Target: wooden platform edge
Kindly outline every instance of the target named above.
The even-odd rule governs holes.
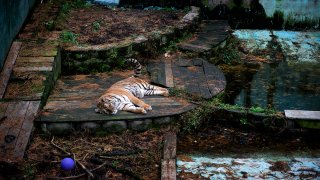
[[[10,78],[11,74],[12,71],[17,58],[20,50],[21,48],[22,43],[20,42],[14,41],[16,42],[13,42],[9,52],[7,56],[6,60],[0,75],[0,99],[2,99],[5,93],[6,88]]]

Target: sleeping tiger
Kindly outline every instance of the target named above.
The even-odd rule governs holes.
[[[164,88],[152,85],[141,79],[136,78],[141,75],[141,64],[135,59],[128,59],[125,61],[135,64],[135,71],[134,77],[130,77],[115,83],[108,89],[105,92],[98,100],[97,104],[97,108],[94,110],[98,113],[112,114],[116,114],[119,110],[131,112],[135,113],[146,114],[147,112],[152,110],[152,107],[139,99],[147,95],[157,95],[168,96],[169,94],[168,90]]]

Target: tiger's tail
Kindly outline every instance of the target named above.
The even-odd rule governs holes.
[[[135,67],[134,74],[135,72],[134,77],[138,77],[141,76],[141,72],[142,66],[137,59],[131,58],[127,59],[126,58],[126,62],[134,64],[134,69]]]

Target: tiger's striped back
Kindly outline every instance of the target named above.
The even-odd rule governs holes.
[[[127,63],[131,63],[133,64],[135,69],[134,72],[134,74],[135,72],[134,77],[138,77],[141,76],[141,72],[142,66],[137,59],[131,58],[127,59],[126,60]]]

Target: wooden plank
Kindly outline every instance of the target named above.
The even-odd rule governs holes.
[[[33,122],[37,114],[40,107],[40,101],[31,101],[28,108],[25,118],[19,133],[15,147],[13,153],[12,157],[17,161],[19,161],[23,160],[23,157],[26,150],[33,127]]]
[[[31,66],[33,67],[16,67],[12,70],[14,71],[17,72],[21,72],[36,71],[52,71],[53,67],[51,66],[45,66],[37,67]]]
[[[53,63],[54,61],[54,57],[18,57],[16,61],[18,64],[18,62],[21,63]]]
[[[10,109],[11,110],[6,112],[7,120],[7,131],[2,129],[3,132],[4,130],[4,139],[3,137],[4,140],[6,136],[11,136],[15,138],[10,142],[5,142],[5,141],[0,143],[2,148],[1,154],[0,157],[5,157],[4,159],[0,159],[0,161],[2,160],[8,162],[12,162],[16,160],[12,157],[12,153],[14,150],[15,146],[18,139],[19,133],[23,123],[29,104],[29,102],[27,101],[20,101],[20,102],[12,104],[9,105],[8,109]],[[10,106],[14,106],[13,108],[10,108]]]
[[[287,110],[283,111],[285,112],[285,117],[290,119],[294,119],[311,120],[320,120],[320,111],[314,111],[298,110]]]
[[[165,77],[166,81],[165,86],[170,88],[174,87],[173,76],[172,70],[172,66],[171,61],[169,62],[165,62],[165,68],[164,66],[165,72]]]
[[[4,95],[8,82],[10,78],[11,73],[17,57],[19,53],[21,46],[22,43],[20,42],[13,42],[7,57],[3,68],[0,75],[0,99],[2,99]]]
[[[14,114],[15,112],[15,107],[17,104],[17,102],[8,102],[4,103],[6,104],[7,107],[5,108],[6,110],[4,114],[4,118],[5,116],[4,120],[3,118],[0,124],[0,145],[2,145],[4,139],[7,134],[8,130],[11,126],[12,121],[11,123],[12,118],[14,118],[16,114]],[[1,150],[0,153],[2,152],[4,147],[0,146]],[[6,106],[3,104],[1,105],[4,107]]]
[[[175,159],[176,157],[176,150],[177,138],[176,133],[172,132],[167,133],[164,137],[164,141],[163,154],[163,159]]]
[[[166,159],[161,161],[161,180],[176,180],[176,164],[175,159]]]

